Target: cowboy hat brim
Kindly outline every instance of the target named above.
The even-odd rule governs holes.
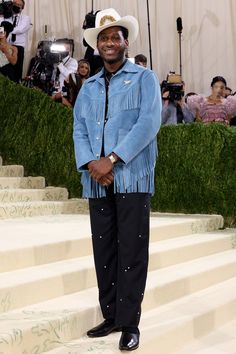
[[[139,28],[138,21],[132,16],[126,16],[118,20],[110,23],[99,27],[97,28],[91,28],[84,31],[84,38],[88,45],[94,49],[98,48],[97,47],[97,40],[98,34],[107,28],[111,27],[120,26],[127,28],[129,34],[128,35],[128,39],[129,43],[133,43],[136,39],[138,35]]]

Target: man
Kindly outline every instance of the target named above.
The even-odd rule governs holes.
[[[194,121],[194,118],[187,105],[185,102],[184,97],[181,97],[181,99],[172,101],[168,99],[169,95],[169,91],[167,91],[162,94],[163,100],[162,121],[163,126],[164,125],[173,125],[185,123],[190,123]]]
[[[25,4],[25,0],[13,0],[13,8],[12,6],[13,13],[12,17],[5,19],[12,23],[14,27],[13,31],[9,37],[9,42],[18,48],[18,57],[17,62],[15,66],[15,70],[16,82],[20,82],[22,75],[24,58],[24,54],[25,48],[27,41],[27,36],[28,32],[31,27],[31,22],[29,16],[23,15],[22,12],[24,8]]]
[[[160,126],[161,106],[161,99],[159,83],[153,72],[140,66],[135,65],[124,57],[129,44],[135,40],[138,34],[138,22],[133,16],[120,17],[114,9],[107,9],[99,12],[96,17],[96,28],[86,30],[84,34],[86,42],[93,48],[97,48],[104,63],[104,69],[84,83],[76,102],[74,112],[74,140],[77,169],[82,172],[83,196],[89,199],[90,214],[94,255],[99,292],[99,300],[104,320],[101,324],[87,332],[88,337],[103,337],[114,331],[122,330],[119,346],[119,350],[133,350],[139,347],[139,324],[148,266],[149,218],[150,195],[154,193],[154,171],[157,153],[156,136]]]
[[[57,101],[61,101],[62,99],[62,89],[64,85],[64,81],[68,79],[70,74],[75,73],[76,73],[78,68],[78,64],[77,60],[71,57],[72,53],[71,52],[70,44],[68,43],[62,43],[65,48],[65,56],[58,65],[55,65],[55,70],[56,76],[55,74],[54,82],[58,81],[59,83],[59,87],[57,88],[57,92],[52,95],[53,100]],[[56,42],[59,43],[59,41]]]
[[[162,98],[163,102],[162,117],[162,125],[173,125],[185,123],[190,123],[194,121],[194,117],[189,109],[184,97],[184,89],[185,85],[183,80],[180,81],[179,75],[169,74],[167,78],[167,81],[163,81],[162,86]],[[170,82],[174,81],[172,84],[174,85],[170,93]],[[169,82],[169,88],[164,86]],[[175,86],[180,86],[178,90],[176,90]],[[188,95],[195,94],[193,93],[189,93]]]
[[[142,54],[139,54],[134,57],[135,60],[135,64],[140,65],[146,68],[147,66],[147,58],[146,56]]]

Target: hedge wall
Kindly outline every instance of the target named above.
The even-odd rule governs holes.
[[[217,124],[204,125],[200,123],[194,123],[189,125],[167,126],[163,126],[158,136],[158,143],[160,152],[156,170],[156,195],[153,199],[153,209],[161,211],[195,213],[220,214],[224,216],[227,225],[230,226],[236,225],[236,127],[227,127]]]
[[[66,186],[70,192],[70,196],[78,196],[81,192],[80,179],[75,166],[74,153],[72,139],[72,132],[73,122],[71,109],[65,107],[60,104],[53,102],[50,97],[38,90],[24,87],[11,82],[1,76],[0,81],[0,154],[5,162],[21,164],[25,166],[25,174],[33,176],[45,176],[48,185],[62,186]]]
[[[159,156],[156,171],[156,193],[152,200],[152,206],[153,210],[168,212],[201,213],[218,213],[224,215],[227,225],[236,225],[236,128],[223,126],[218,124],[206,125],[193,123],[189,125],[167,126],[162,127],[158,136]],[[17,85],[1,77],[0,82],[0,110],[1,114],[0,153],[6,162],[24,164],[27,175],[44,175],[49,185],[67,186],[71,196],[80,196],[81,192],[80,179],[76,171],[74,157],[72,135],[72,111],[53,101],[42,92]]]

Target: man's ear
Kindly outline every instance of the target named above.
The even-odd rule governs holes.
[[[127,49],[129,47],[129,43],[128,39],[125,39],[125,44]]]

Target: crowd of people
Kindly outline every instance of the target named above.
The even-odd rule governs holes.
[[[208,97],[191,92],[184,97],[184,91],[179,99],[170,99],[170,91],[162,90],[163,107],[162,112],[162,124],[173,124],[197,122],[208,123],[220,123],[226,125],[236,125],[236,96],[232,95],[232,90],[228,87],[225,79],[221,76],[217,76],[212,79],[211,85],[211,93]]]
[[[161,124],[180,124],[193,122],[231,124],[236,114],[236,98],[228,87],[225,78],[218,76],[213,78],[211,84],[211,94],[207,97],[192,92],[185,95],[182,77],[178,83],[166,81],[161,87],[155,73],[147,68],[147,59],[142,53],[129,60],[128,53],[129,44],[135,41],[138,35],[139,27],[137,19],[132,16],[121,17],[114,9],[100,10],[96,16],[95,27],[86,29],[84,35],[86,42],[93,50],[97,50],[104,66],[97,69],[97,75],[91,77],[91,62],[86,59],[77,60],[73,58],[69,47],[65,49],[66,54],[54,68],[51,79],[54,83],[51,95],[52,99],[74,109],[74,118],[73,135],[77,170],[82,174],[83,197],[89,198],[89,206],[95,267],[99,292],[99,302],[104,321],[86,332],[89,338],[104,337],[113,332],[122,331],[118,349],[125,351],[135,350],[139,347],[141,308],[145,290],[148,266],[150,199],[155,191],[155,165],[158,152],[157,135]],[[30,27],[30,20],[20,15],[24,7],[24,0],[14,0],[13,16],[0,22],[3,30],[0,34],[0,72],[19,83],[22,74],[22,66],[24,54],[24,39]]]
[[[29,16],[22,14],[25,4],[25,0],[13,0],[12,5],[10,8],[2,6],[3,11],[0,15],[0,25],[1,29],[0,36],[0,72],[5,76],[14,81],[19,83],[22,77],[24,57],[25,48],[27,41],[27,35],[32,25]]]
[[[232,89],[228,88],[225,78],[218,76],[212,79],[211,87],[212,93],[207,97],[191,92],[184,96],[184,81],[183,84],[183,94],[177,99],[172,98],[168,89],[162,89],[163,108],[162,109],[162,125],[197,122],[210,123],[215,122],[227,125],[236,125],[236,96],[232,95]],[[12,13],[5,18],[4,14],[0,14],[0,73],[12,80],[19,83],[22,78],[23,63],[25,46],[27,41],[27,35],[32,25],[29,16],[22,14],[25,4],[25,0],[13,0]],[[55,74],[51,84],[52,90],[48,92],[52,98],[54,100],[72,108],[74,105],[78,94],[85,80],[101,69],[101,60],[91,61],[96,56],[84,56],[88,59],[82,59],[78,61],[71,56],[69,48],[65,48],[68,49],[68,54],[56,67]],[[147,57],[142,54],[137,54],[134,59],[135,64],[147,67]],[[96,67],[95,62],[100,64]]]

